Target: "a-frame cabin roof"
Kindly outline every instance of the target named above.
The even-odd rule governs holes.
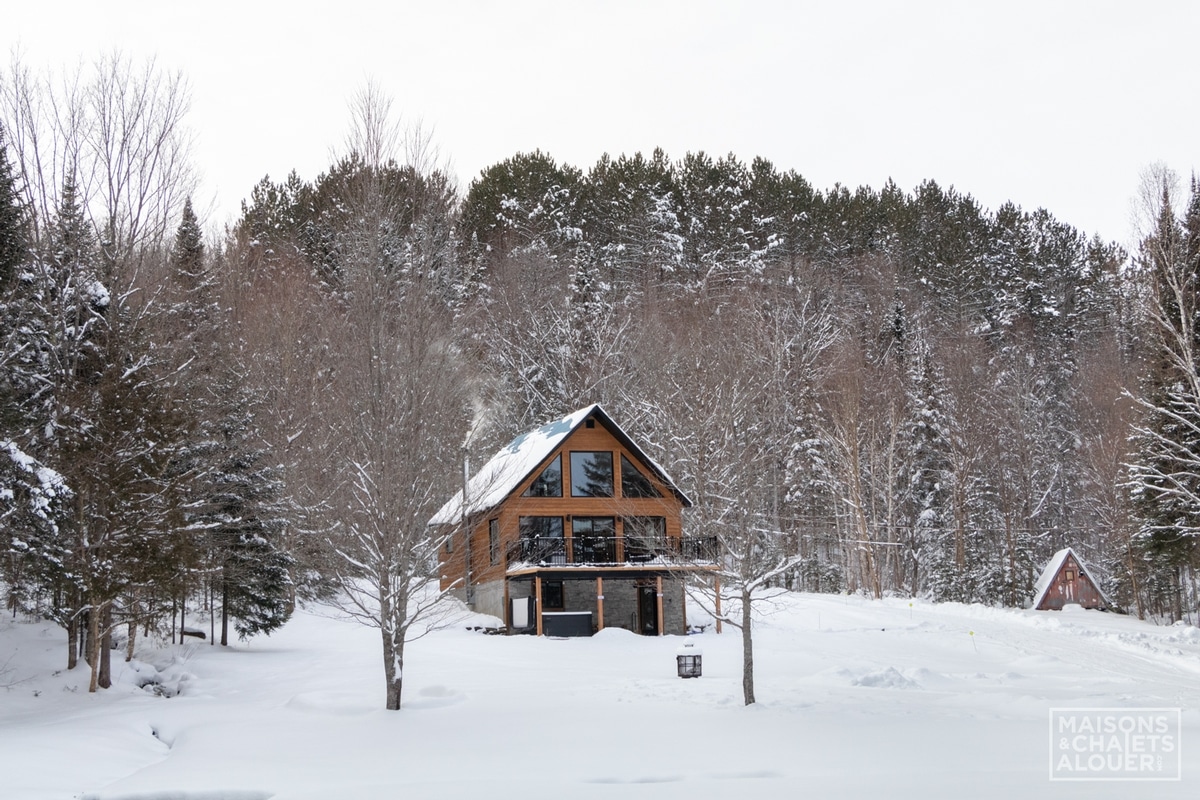
[[[630,453],[655,473],[658,478],[678,499],[684,507],[691,507],[691,501],[674,483],[665,470],[645,453],[596,403],[575,411],[562,418],[520,435],[495,454],[467,483],[468,498],[466,513],[473,514],[489,510],[503,501],[577,429],[590,417],[604,426]],[[463,515],[463,493],[460,489],[429,521],[430,526],[459,522]]]
[[[1072,557],[1078,565],[1082,574],[1095,588],[1098,594],[1109,607],[1116,607],[1103,591],[1095,574],[1071,548],[1067,546],[1054,554],[1041,574],[1034,586],[1034,598],[1031,608],[1036,610],[1040,607],[1055,580],[1064,567],[1068,557]]]

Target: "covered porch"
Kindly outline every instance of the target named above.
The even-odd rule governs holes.
[[[537,566],[521,568],[509,572],[504,586],[508,631],[557,636],[589,636],[606,628],[620,628],[644,635],[686,634],[687,627],[684,579],[698,568],[649,568],[629,566],[598,568]]]

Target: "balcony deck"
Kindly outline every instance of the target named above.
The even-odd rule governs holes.
[[[510,545],[505,554],[506,572],[511,575],[544,569],[568,569],[616,571],[645,570],[709,570],[715,567],[717,544],[715,537],[666,537],[652,541],[631,537],[525,537]]]

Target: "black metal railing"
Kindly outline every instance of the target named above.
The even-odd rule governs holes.
[[[507,564],[526,563],[546,565],[592,565],[643,564],[661,560],[676,562],[714,562],[717,557],[718,548],[716,537],[655,538],[629,537],[578,536],[569,538],[551,537],[524,537],[511,544],[506,550]]]
[[[686,537],[679,540],[681,558],[686,561],[709,562],[719,561],[720,547],[717,536],[705,536],[703,537]]]

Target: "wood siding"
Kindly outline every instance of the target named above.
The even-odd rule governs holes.
[[[573,432],[497,506],[471,519],[471,573],[472,585],[502,579],[505,574],[505,553],[520,539],[519,519],[524,516],[563,517],[564,541],[571,538],[571,520],[575,517],[612,517],[615,521],[615,536],[622,540],[625,517],[664,517],[667,539],[679,540],[681,536],[681,502],[672,490],[661,482],[653,470],[630,451],[601,423],[597,422],[591,429],[582,424]],[[596,451],[613,453],[614,497],[571,497],[570,455],[572,451]],[[657,498],[626,498],[621,496],[621,455],[633,463],[662,496]],[[522,497],[524,493],[547,465],[561,454],[563,497]],[[442,588],[462,580],[465,558],[462,537],[456,536],[451,553],[442,552]],[[489,524],[493,519],[499,522],[498,564],[491,564],[489,548]]]
[[[1077,560],[1072,556],[1068,555],[1050,584],[1037,610],[1061,610],[1064,605],[1075,603],[1085,608],[1099,608],[1105,605],[1103,598],[1091,577],[1082,570]]]

